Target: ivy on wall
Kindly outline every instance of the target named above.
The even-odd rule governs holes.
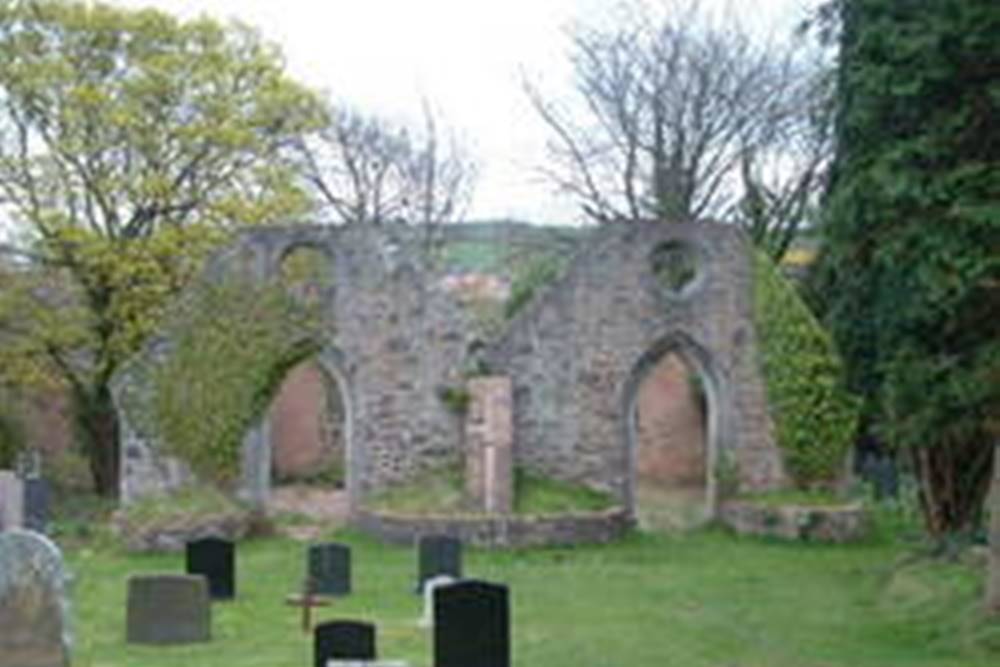
[[[831,481],[841,472],[844,457],[853,438],[858,416],[858,401],[844,388],[842,364],[830,337],[808,309],[793,286],[764,253],[757,252],[755,262],[755,316],[769,405],[776,430],[776,437],[793,482],[800,487],[809,487]]]
[[[275,392],[289,369],[317,351],[321,321],[317,307],[295,298],[279,285],[258,283],[236,278],[201,286],[186,305],[168,355],[153,371],[151,413],[154,431],[158,433],[166,450],[189,464],[198,474],[222,483],[231,481],[238,475],[242,442],[246,432],[267,408]]]

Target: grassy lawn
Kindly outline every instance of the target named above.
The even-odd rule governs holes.
[[[979,622],[974,611],[982,582],[972,568],[926,561],[896,569],[901,550],[887,541],[840,547],[758,541],[709,531],[682,536],[638,534],[611,546],[517,552],[466,551],[466,574],[505,583],[511,587],[514,665],[518,667],[936,667],[997,665],[998,654],[985,654],[984,643],[1000,641],[1000,624]],[[297,590],[303,575],[305,545],[276,537],[238,545],[238,600],[213,606],[213,642],[201,645],[163,648],[129,646],[124,643],[125,580],[130,573],[182,570],[181,555],[130,556],[105,545],[66,548],[74,578],[75,665],[85,667],[215,667],[234,663],[246,667],[303,667],[311,664],[311,643],[300,631],[298,610],[284,606],[284,595]],[[332,536],[353,545],[354,594],[317,613],[319,620],[344,617],[376,621],[380,656],[411,661],[412,667],[432,667],[429,632],[417,626],[422,601],[413,591],[415,566],[413,550],[382,545],[349,531]]]

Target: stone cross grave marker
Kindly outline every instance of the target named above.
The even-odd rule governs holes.
[[[51,492],[48,480],[36,477],[32,477],[23,480],[24,492],[23,519],[25,527],[30,530],[43,533],[47,532]]]
[[[483,581],[467,580],[446,586],[438,587],[435,592],[433,645],[435,667],[510,667],[510,628],[508,587]]]
[[[418,546],[418,577],[417,592],[422,592],[426,581],[434,577],[442,575],[457,579],[462,578],[462,542],[458,539],[442,535],[421,536]]]
[[[23,482],[13,471],[5,470],[0,470],[0,531],[21,528],[24,524],[23,511],[24,495]]]
[[[347,620],[336,620],[317,625],[314,635],[314,667],[326,667],[329,660],[358,660],[373,661],[377,659],[376,650],[376,630],[373,624],[364,622]]]
[[[30,531],[10,530],[0,534],[0,665],[7,667],[65,667],[69,666],[70,641],[65,573],[61,554],[56,546],[44,536]]]
[[[313,587],[312,592],[319,595],[330,595],[337,596],[351,594],[351,554],[350,547],[336,543],[326,543],[310,546],[308,552],[308,569],[307,576],[312,581]]]
[[[199,575],[155,574],[133,576],[128,579],[127,588],[126,636],[128,643],[167,645],[209,641],[211,637],[211,605],[206,577]]]
[[[208,580],[209,594],[212,600],[229,600],[235,597],[235,548],[232,541],[214,537],[209,537],[186,543],[186,573],[193,575],[202,575]]]

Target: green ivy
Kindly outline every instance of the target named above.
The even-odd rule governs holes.
[[[782,276],[771,260],[763,253],[757,253],[755,263],[755,315],[769,403],[779,445],[783,451],[788,470],[797,486],[808,487],[832,481],[841,470],[844,456],[854,436],[858,413],[858,401],[844,388],[842,365],[830,337],[807,308],[792,284]]]
[[[189,463],[197,473],[223,483],[233,480],[239,468],[240,452],[244,434],[268,407],[275,392],[291,367],[317,351],[321,321],[314,308],[294,298],[278,285],[231,279],[220,283],[200,286],[188,304],[172,340],[174,344],[167,358],[153,372],[152,418],[168,452]]]

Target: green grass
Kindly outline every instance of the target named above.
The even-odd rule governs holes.
[[[475,513],[464,498],[464,472],[458,465],[435,471],[406,484],[394,487],[368,500],[368,505],[371,509],[403,514],[455,514],[467,515]],[[514,512],[523,515],[541,515],[558,513],[605,510],[615,505],[613,499],[608,495],[580,485],[571,484],[532,474],[522,469],[516,469],[514,485]]]
[[[798,545],[734,537],[709,530],[681,536],[636,534],[617,544],[596,547],[499,552],[468,550],[464,561],[467,575],[508,583],[511,591],[514,666],[525,667],[981,667],[997,664],[997,654],[988,655],[982,647],[1000,637],[1000,621],[989,624],[976,620],[981,574],[958,565],[923,561],[897,568],[901,548],[885,541],[849,546]],[[213,607],[213,642],[165,649],[124,644],[126,578],[129,574],[181,571],[184,559],[179,555],[130,556],[108,548],[72,548],[67,554],[74,581],[75,644],[73,662],[76,667],[215,667],[234,663],[246,667],[301,667],[311,663],[309,638],[300,632],[298,610],[284,606],[284,595],[297,590],[304,574],[305,545],[274,537],[241,543],[238,550],[238,598]],[[417,626],[422,600],[412,593],[415,567],[412,549],[383,546],[350,531],[330,536],[353,547],[354,593],[317,612],[317,619],[356,618],[376,622],[381,657],[408,660],[412,667],[431,667],[430,633]]]
[[[515,512],[519,514],[538,515],[569,512],[594,511],[609,509],[615,505],[614,500],[608,495],[581,485],[571,484],[533,474],[523,469],[516,469],[515,474]]]
[[[770,507],[775,507],[788,505],[812,507],[835,506],[840,506],[852,503],[853,501],[838,497],[830,491],[810,491],[793,489],[743,495],[738,497],[737,500],[752,502],[759,505]]]

